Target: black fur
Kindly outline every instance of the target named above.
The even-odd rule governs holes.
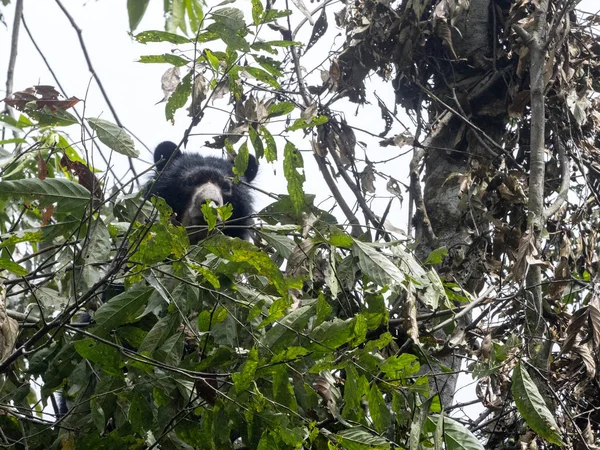
[[[214,200],[217,205],[230,203],[233,208],[233,214],[227,221],[223,231],[227,235],[244,239],[249,237],[249,226],[253,223],[249,216],[253,213],[251,191],[246,185],[233,183],[233,163],[228,160],[211,156],[204,156],[194,153],[182,153],[173,142],[163,142],[155,148],[154,159],[159,175],[151,188],[151,193],[163,198],[173,210],[177,220],[185,226],[201,226],[205,225],[199,206],[207,200]],[[246,172],[242,178],[245,182],[252,182],[258,171],[258,166],[254,156],[250,155]],[[207,234],[190,229],[190,241],[195,244]],[[207,196],[201,189],[208,189],[212,195]]]

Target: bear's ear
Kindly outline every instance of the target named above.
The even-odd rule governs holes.
[[[252,182],[256,176],[258,172],[258,164],[256,159],[254,155],[250,154],[249,156],[247,168],[244,174],[244,177],[247,182]]]
[[[156,148],[154,152],[154,162],[156,166],[157,171],[162,171],[168,162],[173,160],[181,156],[182,152],[178,149],[176,144],[170,141],[166,141],[159,144]]]

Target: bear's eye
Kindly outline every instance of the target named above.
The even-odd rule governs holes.
[[[231,180],[227,179],[223,179],[219,183],[222,190],[224,196],[230,196],[232,193],[232,188],[233,184]]]

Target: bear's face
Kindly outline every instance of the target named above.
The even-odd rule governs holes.
[[[208,203],[215,207],[219,207],[229,203],[233,208],[232,216],[227,221],[222,230],[227,235],[244,239],[249,238],[249,229],[251,225],[252,203],[251,192],[247,186],[233,183],[233,165],[231,161],[220,158],[189,153],[184,154],[177,149],[175,143],[164,142],[155,149],[154,158],[159,175],[151,188],[152,193],[165,199],[174,212],[176,220],[187,228],[191,243],[195,244],[206,237],[206,225],[202,211],[202,205]],[[249,156],[248,170],[242,179],[247,182],[252,182],[257,172],[256,158]]]

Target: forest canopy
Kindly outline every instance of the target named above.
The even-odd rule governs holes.
[[[149,0],[128,0],[126,11],[130,36],[139,45],[139,65],[163,67],[160,108],[168,122],[186,120],[186,128],[165,160],[145,165],[140,151],[144,140],[122,123],[90,55],[87,38],[66,4],[54,2],[74,31],[92,78],[111,114],[88,115],[86,92],[65,92],[57,76],[23,87],[14,75],[23,38],[31,39],[51,74],[55,72],[34,37],[50,30],[28,29],[26,0],[2,0],[0,18],[12,32],[0,137],[0,442],[4,448],[149,449],[466,449],[596,448],[599,444],[600,251],[599,18],[569,0],[416,0],[226,1],[174,0],[164,2],[164,28],[144,29]],[[244,218],[243,232],[235,234],[235,201],[196,205],[202,225],[193,227],[177,213],[176,200],[153,195],[163,166],[183,153],[213,150],[232,168],[218,189],[267,196],[268,202]],[[273,168],[285,194],[253,181],[256,160],[261,171]],[[205,124],[217,112],[226,117],[221,130]],[[311,180],[318,180],[327,192],[312,193]],[[394,95],[377,95],[375,82]],[[181,190],[185,177],[171,182]]]

